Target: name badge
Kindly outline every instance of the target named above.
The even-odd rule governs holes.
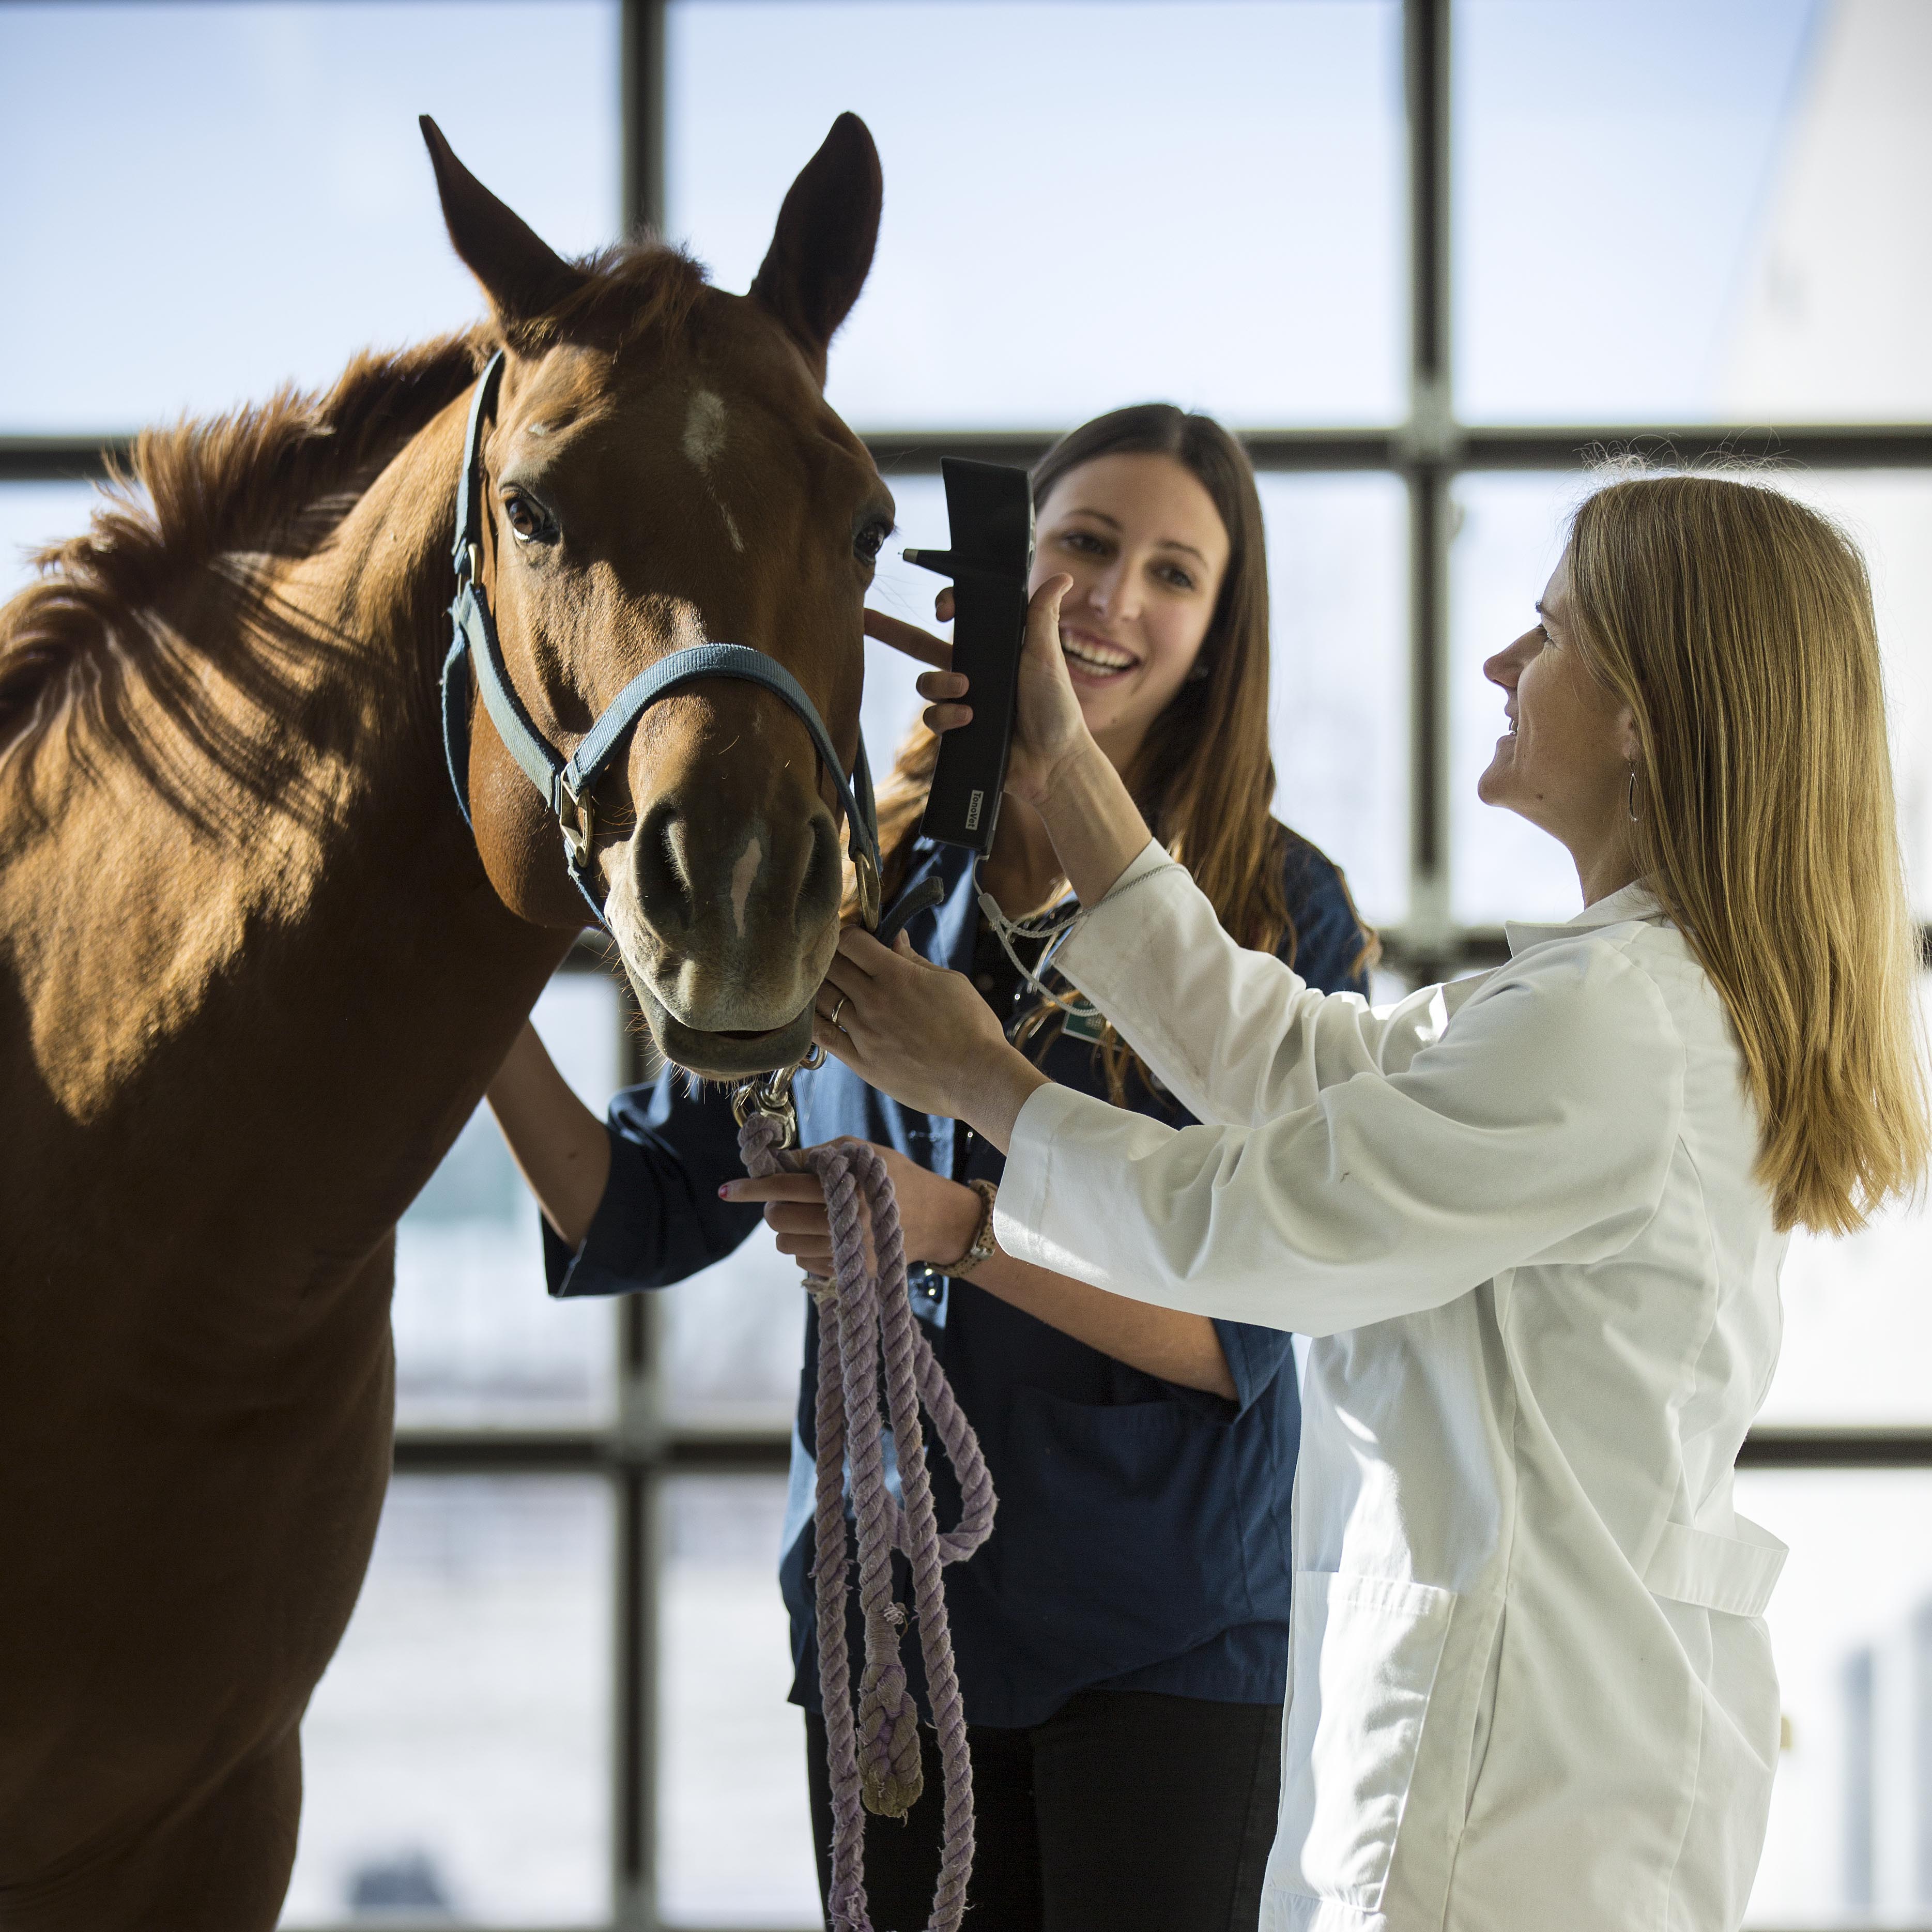
[[[1063,1016],[1062,1029],[1064,1037],[1096,1044],[1102,1042],[1106,1024],[1103,1016],[1099,1014],[1069,1013]]]

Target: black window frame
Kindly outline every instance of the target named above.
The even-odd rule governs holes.
[[[1454,414],[1451,361],[1450,42],[1453,0],[1402,0],[1408,206],[1409,409],[1400,425],[1368,429],[1246,430],[1243,436],[1258,470],[1306,473],[1376,471],[1402,482],[1408,503],[1412,886],[1407,916],[1382,934],[1387,963],[1412,985],[1446,978],[1506,956],[1499,929],[1456,926],[1450,917],[1448,829],[1450,496],[1459,475],[1479,471],[1574,470],[1602,448],[1668,450],[1679,458],[1775,455],[1817,469],[1932,469],[1932,423],[1765,426],[1610,424],[1528,428],[1464,424]],[[610,1482],[617,1523],[613,1576],[612,1918],[596,1932],[657,1932],[658,1641],[665,1480],[686,1474],[778,1474],[788,1467],[785,1430],[710,1430],[674,1420],[663,1382],[662,1304],[638,1295],[620,1306],[616,1406],[608,1426],[570,1430],[399,1430],[394,1468],[409,1476],[593,1474]],[[628,226],[664,223],[667,0],[620,0],[622,208]],[[1853,1470],[1932,1467],[1932,1428],[1761,1427],[1750,1432],[1739,1467]],[[933,430],[868,436],[872,454],[888,476],[935,472],[943,453],[1027,464],[1048,446],[1043,434]],[[0,436],[0,483],[94,479],[129,454],[132,437]],[[631,994],[620,979],[628,1078],[643,1077]],[[587,941],[573,950],[565,971],[606,971],[604,949]],[[1921,937],[1932,966],[1932,927]]]

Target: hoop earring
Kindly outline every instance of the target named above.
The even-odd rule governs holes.
[[[1640,822],[1635,797],[1635,772],[1634,764],[1632,760],[1628,766],[1629,777],[1627,802],[1627,814],[1630,823]]]

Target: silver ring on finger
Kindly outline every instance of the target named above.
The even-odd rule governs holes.
[[[850,996],[842,993],[828,1018],[828,1024],[842,1033],[846,1031],[840,1024],[839,1016]]]

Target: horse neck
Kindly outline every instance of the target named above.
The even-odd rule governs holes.
[[[293,560],[226,559],[200,574],[166,618],[200,677],[191,698],[154,678],[127,709],[128,752],[89,783],[69,783],[76,808],[55,820],[14,886],[26,903],[4,908],[10,932],[34,922],[44,939],[21,963],[34,1075],[66,1120],[86,1124],[164,1118],[218,1155],[236,1186],[287,1160],[313,1212],[292,1214],[330,1243],[380,1238],[454,1136],[571,938],[513,918],[490,888],[449,788],[436,724],[435,678],[443,638],[464,404],[453,404],[399,452],[315,552]]]

